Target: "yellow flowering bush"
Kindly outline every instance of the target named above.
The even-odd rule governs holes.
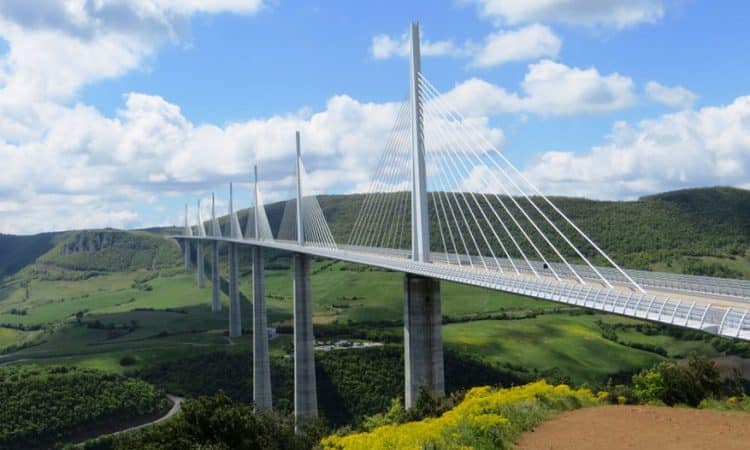
[[[331,450],[444,449],[508,448],[521,432],[530,428],[559,411],[597,404],[601,401],[588,389],[573,389],[566,385],[552,386],[544,380],[522,386],[502,389],[480,387],[471,389],[457,406],[436,418],[429,418],[421,421],[380,426],[369,432],[352,434],[344,436],[328,436],[321,441],[322,449]]]

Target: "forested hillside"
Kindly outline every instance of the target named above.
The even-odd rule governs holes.
[[[30,366],[0,367],[0,448],[11,449],[50,448],[73,434],[89,432],[98,425],[133,419],[164,409],[166,402],[165,395],[144,381],[96,371],[63,367]]]
[[[176,266],[180,260],[180,248],[173,240],[152,233],[137,231],[130,232],[108,229],[104,230],[78,231],[70,233],[57,245],[38,259],[38,263],[57,266],[65,269],[109,272],[116,271],[129,271],[141,269],[157,269]]]
[[[652,269],[717,276],[750,278],[750,264],[748,252],[750,248],[750,191],[735,188],[718,187],[675,191],[642,198],[636,201],[602,201],[565,197],[551,197],[552,201],[613,258],[626,267],[637,269]],[[319,196],[319,202],[337,243],[347,243],[354,223],[364,200],[363,194]],[[276,203],[265,206],[272,230],[278,230],[284,210],[284,203]],[[530,214],[567,256],[572,253],[538,215]],[[592,249],[585,244],[561,221],[555,221],[583,251],[593,255]],[[432,249],[442,250],[435,213],[431,216]],[[537,198],[536,201],[548,215],[552,210]],[[248,210],[241,210],[240,223],[245,223]],[[522,214],[518,213],[519,223],[526,225]],[[523,243],[523,237],[516,233],[517,240]],[[408,226],[409,218],[405,217],[403,222]],[[226,221],[222,219],[222,226],[226,229]],[[499,254],[501,249],[493,249]],[[604,262],[595,258],[598,263]]]
[[[750,277],[750,191],[732,188],[706,188],[676,191],[645,197],[635,201],[597,201],[579,198],[553,197],[553,202],[624,267],[670,271],[729,277]],[[11,275],[37,259],[41,263],[73,270],[106,271],[121,271],[170,267],[179,263],[179,248],[164,235],[175,232],[174,228],[153,228],[141,231],[95,230],[22,236],[0,235],[0,277]],[[325,195],[318,198],[336,242],[347,243],[363,201],[363,194],[348,195]],[[284,210],[284,202],[278,202],[265,206],[273,232],[279,229]],[[442,249],[435,213],[432,220],[432,248],[438,251]],[[578,240],[572,239],[583,251],[593,255],[592,249]],[[552,239],[565,251],[566,245],[547,228]],[[239,212],[241,225],[246,224],[248,209]],[[227,230],[226,217],[219,219],[226,234]],[[409,227],[409,217],[403,217],[403,226]],[[573,238],[574,233],[568,228],[566,233]],[[408,235],[402,246],[409,246]],[[545,213],[551,211],[540,202]],[[567,248],[567,256],[571,256],[571,250]],[[517,235],[519,243],[524,241]]]

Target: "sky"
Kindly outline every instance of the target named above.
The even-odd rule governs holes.
[[[228,182],[236,182],[236,208],[249,207],[252,165],[258,164],[263,198],[268,201],[283,199],[291,192],[296,129],[301,132],[303,159],[314,192],[343,193],[366,190],[409,86],[408,32],[410,21],[419,21],[422,34],[422,72],[456,110],[479,126],[509,160],[546,194],[622,200],[679,188],[725,185],[750,189],[750,61],[748,57],[750,4],[744,1],[654,0],[448,0],[444,1],[138,0],[0,0],[0,233],[27,234],[45,231],[102,227],[132,228],[181,223],[185,204],[217,194],[219,213],[227,210]]]

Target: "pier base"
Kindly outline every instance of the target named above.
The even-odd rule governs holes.
[[[440,295],[440,282],[436,279],[406,274],[404,282],[404,349],[405,371],[405,403],[406,409],[412,407],[416,401],[420,387],[425,386],[432,394],[445,395],[442,332],[441,327],[442,323]]]

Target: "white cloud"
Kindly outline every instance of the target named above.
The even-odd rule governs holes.
[[[581,69],[568,66],[548,60],[544,60],[538,63],[531,64],[521,84],[522,94],[513,93],[481,79],[473,78],[465,81],[443,95],[444,99],[464,114],[471,115],[488,115],[513,112],[532,113],[543,115],[569,115],[579,113],[592,113],[612,111],[630,106],[635,102],[634,84],[631,79],[617,73],[602,75],[594,68]]]
[[[39,136],[14,145],[0,140],[0,157],[5,175],[0,179],[0,198],[14,200],[0,203],[0,232],[26,233],[46,230],[90,227],[154,225],[139,218],[133,205],[150,205],[156,211],[165,195],[202,195],[215,184],[249,179],[254,162],[258,164],[266,202],[283,199],[292,183],[295,130],[301,130],[303,157],[309,172],[309,189],[313,192],[343,192],[365,187],[379,159],[401,103],[364,103],[345,95],[331,97],[322,111],[257,118],[218,126],[211,124],[194,124],[183,115],[179,107],[157,96],[133,93],[126,95],[124,108],[113,117],[105,117],[93,108],[79,104],[69,107],[55,106],[37,126],[40,130]],[[502,131],[490,128],[486,118],[474,118],[471,122],[498,145],[502,143]],[[247,205],[247,196],[243,193],[238,204]],[[17,205],[23,205],[23,214],[18,214]]]
[[[255,13],[261,8],[261,0],[137,0],[133,1],[111,0],[88,2],[77,0],[46,0],[31,2],[24,0],[5,0],[0,5],[0,36],[8,42],[9,52],[0,59],[0,105],[16,105],[40,100],[61,101],[70,99],[83,84],[93,81],[118,76],[140,66],[164,41],[176,39],[187,25],[190,16],[197,13]]]
[[[556,58],[562,45],[561,40],[547,27],[536,23],[528,26],[511,30],[501,30],[487,36],[483,43],[479,44],[469,41],[459,45],[452,40],[428,41],[421,41],[421,55],[426,56],[442,56],[471,58],[471,65],[477,67],[489,67],[515,61],[521,61],[546,57]],[[373,37],[370,52],[371,56],[378,61],[395,57],[405,58],[409,57],[411,41],[409,34],[403,34],[398,37],[392,37],[385,34],[380,34]]]
[[[559,52],[562,44],[560,39],[547,27],[539,24],[534,24],[526,27],[510,31],[498,31],[487,36],[483,45],[476,53],[473,58],[473,65],[479,67],[489,67],[513,61],[521,61],[546,57],[555,58]]]
[[[646,85],[646,94],[653,100],[664,105],[674,108],[687,109],[691,108],[697,97],[697,95],[691,91],[681,86],[668,87],[660,84],[654,81],[649,81]]]
[[[394,57],[400,57],[404,58],[410,55],[411,47],[410,49],[411,42],[409,34],[405,34],[395,38],[384,34],[380,34],[373,37],[370,52],[373,58],[380,60],[387,59]],[[442,40],[437,42],[425,41],[421,41],[420,51],[422,56],[456,56],[461,54],[465,51],[451,40]]]
[[[617,123],[607,144],[595,147],[586,154],[556,151],[543,153],[529,164],[525,172],[545,193],[557,195],[583,195],[594,198],[620,199],[685,187],[715,185],[728,185],[748,188],[750,176],[750,96],[744,96],[725,106],[703,108],[697,111],[686,110],[643,121],[634,126],[623,123]]]
[[[69,105],[82,86],[93,81],[115,77],[142,66],[162,44],[177,41],[186,29],[193,14],[227,12],[249,14],[257,12],[263,6],[259,0],[132,0],[102,0],[93,2],[76,0],[4,0],[0,5],[0,38],[9,49],[0,56],[0,143],[4,173],[0,183],[0,198],[5,199],[0,214],[0,226],[6,230],[21,232],[94,226],[131,226],[138,217],[132,206],[136,201],[153,202],[154,195],[141,187],[165,177],[148,156],[170,145],[170,128],[160,127],[158,136],[151,130],[132,125],[148,126],[148,117],[127,117],[128,113],[146,110],[133,95],[123,117],[112,119],[101,116],[98,111],[81,104]],[[137,146],[155,143],[163,145],[149,148]],[[19,214],[13,205],[22,205],[23,214]],[[172,128],[186,127],[185,123],[176,122]],[[146,176],[148,167],[155,176]],[[135,159],[145,153],[144,161]]]
[[[464,0],[477,4],[481,15],[512,25],[537,22],[558,22],[572,25],[591,26],[599,26],[620,29],[643,23],[654,23],[663,17],[665,8],[662,0],[509,0]]]

